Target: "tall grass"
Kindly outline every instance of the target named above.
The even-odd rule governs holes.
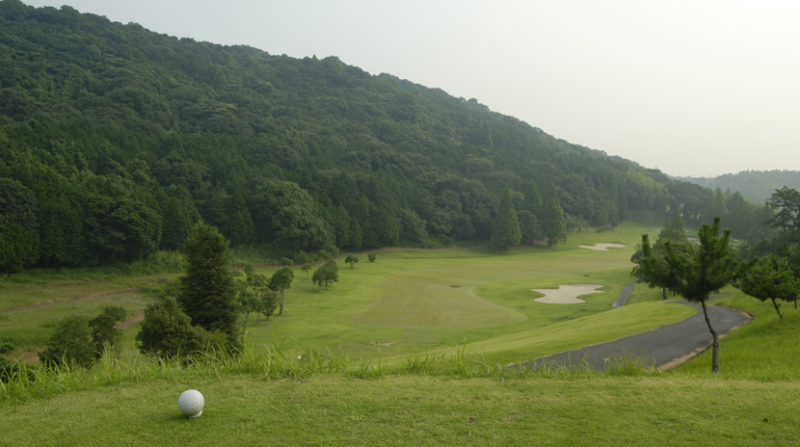
[[[184,381],[189,378],[198,377],[221,380],[232,375],[256,375],[269,380],[289,379],[298,380],[321,374],[339,374],[345,377],[364,379],[374,379],[387,376],[410,375],[436,376],[462,378],[494,378],[573,377],[596,373],[589,367],[543,365],[533,368],[509,368],[503,365],[487,363],[482,355],[468,350],[465,342],[438,354],[419,354],[406,356],[405,361],[389,363],[382,360],[379,348],[372,357],[355,360],[348,357],[344,351],[323,353],[315,350],[306,350],[299,344],[289,339],[280,340],[276,336],[276,341],[266,348],[266,352],[257,355],[254,344],[246,341],[244,350],[231,354],[222,353],[210,347],[204,352],[194,354],[189,361],[176,358],[165,360],[143,355],[137,351],[127,350],[117,353],[107,352],[89,369],[74,365],[55,366],[50,368],[29,366],[22,362],[10,381],[0,383],[0,400],[23,401],[35,398],[46,398],[70,391],[80,391],[113,384],[159,380]],[[633,375],[640,362],[625,365],[625,375]]]

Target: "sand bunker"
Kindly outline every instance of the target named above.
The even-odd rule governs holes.
[[[585,303],[585,300],[576,297],[593,293],[603,293],[603,291],[598,291],[594,289],[604,287],[600,285],[590,284],[572,284],[570,285],[560,285],[558,289],[530,289],[533,291],[546,295],[540,298],[536,298],[535,301],[544,303],[559,304],[570,304]]]
[[[608,248],[622,248],[626,247],[625,245],[617,244],[596,244],[592,246],[581,245],[578,247],[597,251],[608,251]]]

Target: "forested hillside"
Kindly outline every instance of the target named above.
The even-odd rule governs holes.
[[[218,227],[233,245],[269,244],[292,252],[380,247],[427,240],[488,240],[502,193],[508,185],[528,238],[543,237],[538,230],[551,217],[544,206],[557,196],[570,224],[613,225],[633,213],[682,211],[690,219],[706,221],[725,199],[704,188],[669,179],[658,171],[644,169],[632,162],[560,140],[514,118],[495,113],[473,99],[467,101],[384,74],[374,76],[333,57],[296,59],[242,46],[224,46],[152,33],[136,24],[123,25],[92,14],[82,14],[69,7],[36,9],[15,0],[2,0],[0,10],[0,273],[33,267],[96,265],[139,259],[159,249],[178,249],[192,224],[201,219]],[[758,209],[741,201],[751,215]]]
[[[763,171],[751,171],[747,170],[734,174],[726,174],[711,178],[676,177],[680,180],[697,184],[709,188],[720,188],[724,191],[728,190],[741,193],[746,198],[762,202],[769,198],[775,191],[785,186],[800,191],[800,171],[781,170]]]

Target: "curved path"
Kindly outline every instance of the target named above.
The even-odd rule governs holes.
[[[627,298],[632,290],[632,289],[636,284],[636,282],[633,282],[626,285],[625,286],[612,305],[612,308],[617,308],[625,305]]]
[[[604,371],[608,360],[613,367],[613,357],[621,359],[631,355],[641,360],[645,366],[668,367],[675,366],[703,351],[710,346],[712,339],[704,319],[701,307],[684,301],[665,303],[665,305],[687,305],[699,310],[696,314],[682,321],[650,331],[622,338],[618,340],[539,358],[511,366],[511,368],[571,367],[590,367],[596,371]],[[707,305],[710,319],[715,330],[722,336],[750,320],[750,316],[739,311],[719,306]]]

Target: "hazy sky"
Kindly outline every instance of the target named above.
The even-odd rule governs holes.
[[[69,0],[69,6],[123,23],[136,22],[155,32],[224,44],[243,44],[294,57],[334,55],[373,74],[384,72],[467,99],[474,98],[496,111],[519,118],[558,138],[621,156],[672,175],[712,176],[745,170],[800,169],[800,2],[791,0],[564,1],[394,1],[322,0],[264,1],[141,0],[124,2],[104,0]],[[65,0],[22,0],[34,6],[60,6]]]

